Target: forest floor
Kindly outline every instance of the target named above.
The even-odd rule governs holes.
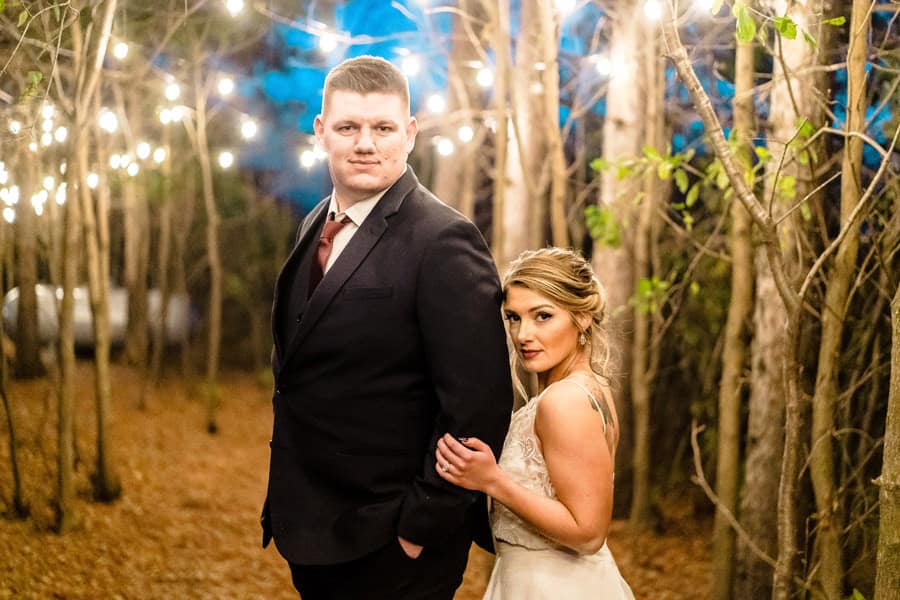
[[[145,409],[137,408],[142,382],[136,371],[114,365],[112,375],[114,409],[111,445],[124,494],[112,504],[91,503],[90,474],[95,456],[95,414],[93,404],[93,371],[89,362],[79,362],[76,387],[77,527],[63,536],[52,533],[52,500],[56,486],[56,401],[49,381],[14,381],[9,392],[18,429],[18,453],[31,515],[26,521],[7,518],[12,489],[6,416],[0,405],[0,502],[0,576],[0,599],[296,599],[286,565],[273,546],[261,550],[258,516],[266,485],[271,417],[269,388],[246,373],[227,373],[223,378],[218,435],[206,434],[205,409],[198,389],[174,378],[147,392]],[[688,514],[667,514],[665,531],[635,532],[624,522],[613,523],[609,544],[636,597],[663,600],[710,598],[709,518],[698,519]],[[481,598],[493,557],[473,547],[464,582],[456,596],[457,600]]]

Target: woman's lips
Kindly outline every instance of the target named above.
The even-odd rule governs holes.
[[[540,351],[538,350],[522,350],[521,352],[523,359],[528,360],[529,360],[535,357]]]

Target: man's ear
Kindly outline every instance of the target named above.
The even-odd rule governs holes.
[[[406,128],[406,132],[408,140],[407,143],[407,154],[411,153],[414,147],[418,128],[417,121],[415,117],[411,117],[411,118]]]
[[[314,130],[315,136],[317,140],[321,146],[322,138],[324,131],[324,125],[322,119],[322,115],[320,114],[315,117],[314,122]]]

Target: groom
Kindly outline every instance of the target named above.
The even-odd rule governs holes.
[[[262,512],[263,546],[274,536],[277,549],[290,565],[293,583],[304,599],[451,599],[462,578],[475,525],[485,526],[484,497],[446,483],[434,471],[435,443],[443,431],[482,438],[498,455],[508,426],[512,395],[505,338],[500,316],[500,284],[482,235],[466,218],[445,205],[420,184],[406,160],[415,142],[417,122],[410,114],[408,84],[402,72],[383,59],[366,56],[345,61],[330,72],[324,86],[322,113],[314,119],[317,141],[328,155],[333,192],[304,218],[293,250],[277,280],[273,310],[274,423],[267,499]]]

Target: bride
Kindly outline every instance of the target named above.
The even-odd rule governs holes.
[[[604,371],[610,354],[603,328],[606,307],[605,292],[586,260],[573,252],[555,247],[525,252],[510,265],[503,282],[505,315],[515,352],[512,358],[537,376],[540,393],[514,413],[498,464],[489,447],[477,438],[455,438],[447,434],[438,441],[435,469],[442,478],[463,488],[482,491],[494,500],[490,518],[498,556],[484,598],[489,600],[590,599],[633,599],[633,594],[620,573],[606,542],[612,511],[615,450],[618,438],[618,423]]]

